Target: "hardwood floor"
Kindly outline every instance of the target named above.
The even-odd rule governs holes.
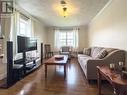
[[[94,81],[90,82],[90,84],[86,81],[81,69],[78,64],[76,59],[72,59],[68,66],[67,71],[67,77],[65,81],[64,78],[64,71],[63,66],[57,66],[55,71],[55,66],[49,66],[48,69],[48,74],[47,79],[45,79],[44,70],[44,66],[41,66],[39,69],[25,77],[25,78],[21,80],[11,87],[7,89],[0,89],[0,95],[98,95],[97,83]],[[105,82],[102,88],[103,89],[102,91],[103,95],[113,95],[113,92],[109,84]]]

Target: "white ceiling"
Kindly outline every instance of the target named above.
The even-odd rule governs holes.
[[[65,18],[59,14],[59,11],[62,9],[60,4],[60,0],[16,0],[16,3],[22,8],[27,11],[32,15],[39,19],[40,21],[49,26],[77,26],[84,25],[90,22],[97,14],[106,4],[109,0],[65,0],[67,3],[69,15]]]

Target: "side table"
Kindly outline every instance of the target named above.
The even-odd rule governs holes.
[[[119,74],[115,71],[111,70],[108,66],[97,66],[98,81],[98,85],[99,95],[101,95],[101,78],[103,77],[111,84],[114,89],[114,94],[117,95],[127,95],[126,91],[127,85],[127,79],[123,79],[120,74]]]

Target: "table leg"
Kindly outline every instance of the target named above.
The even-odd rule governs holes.
[[[127,95],[125,88],[123,94],[123,95]]]
[[[47,65],[45,63],[45,78],[47,78]]]
[[[64,65],[64,78],[66,78],[66,65]]]
[[[97,70],[98,72],[98,91],[99,95],[101,95],[101,75],[99,70]]]

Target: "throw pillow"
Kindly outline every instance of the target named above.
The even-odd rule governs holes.
[[[84,54],[90,56],[91,52],[91,48],[84,48],[83,53]]]
[[[105,57],[108,53],[105,49],[103,49],[97,54],[97,58],[101,59]]]

